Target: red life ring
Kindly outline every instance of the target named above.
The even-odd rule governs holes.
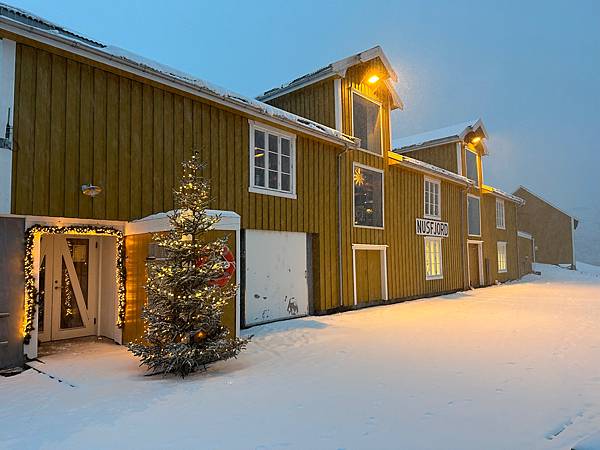
[[[235,257],[227,245],[226,244],[223,248],[221,255],[224,260],[227,264],[222,276],[218,278],[214,279],[209,282],[210,285],[215,285],[220,287],[224,287],[231,279],[235,272]],[[205,263],[204,258],[200,258],[197,262],[197,266],[200,267]]]

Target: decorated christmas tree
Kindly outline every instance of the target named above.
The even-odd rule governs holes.
[[[142,314],[146,327],[143,338],[129,345],[129,350],[141,359],[141,364],[147,366],[150,373],[174,373],[183,376],[198,370],[204,370],[210,363],[235,357],[246,347],[247,340],[234,337],[222,323],[224,307],[235,295],[237,286],[228,281],[234,262],[226,260],[227,238],[211,238],[210,232],[221,217],[206,214],[210,201],[210,183],[199,175],[202,167],[196,153],[191,160],[183,163],[183,175],[179,186],[174,192],[175,209],[169,216],[172,230],[154,236],[155,241],[165,257],[147,262],[148,276],[146,287],[148,302]]]

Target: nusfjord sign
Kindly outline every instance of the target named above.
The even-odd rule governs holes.
[[[439,237],[448,237],[448,223],[434,220],[418,218],[416,220],[416,234],[419,235]]]

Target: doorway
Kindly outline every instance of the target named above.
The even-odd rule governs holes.
[[[97,335],[102,335],[114,339],[116,292],[115,270],[116,266],[115,241],[113,237],[88,235],[55,234],[44,234],[40,240],[39,277],[39,296],[37,328],[39,341],[46,342]]]
[[[482,256],[482,243],[469,241],[468,244],[468,257],[469,279],[469,285],[473,288],[477,288],[483,286],[484,282],[483,279]]]
[[[353,244],[353,267],[354,289],[354,305],[367,304],[371,302],[384,301],[388,299],[387,284],[387,246],[383,245],[359,244]]]

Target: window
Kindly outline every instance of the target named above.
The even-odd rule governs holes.
[[[467,178],[475,182],[476,185],[479,185],[478,166],[478,154],[468,149],[467,148],[466,152],[466,169],[467,173],[466,174]]]
[[[375,169],[365,167],[354,163],[353,170],[354,213],[354,225],[357,226],[383,228],[383,172]]]
[[[497,242],[498,273],[506,273],[507,271],[507,243],[505,242]]]
[[[251,124],[250,131],[250,145],[251,149],[250,160],[250,192],[281,196],[291,198],[296,198],[295,189],[295,137],[267,127]]]
[[[435,237],[424,237],[425,245],[425,252],[426,274],[426,280],[440,279],[443,278],[442,267],[442,259],[441,238]]]
[[[381,106],[374,102],[355,92],[352,93],[353,135],[361,140],[361,149],[377,155],[382,155]]]
[[[503,200],[497,199],[496,200],[496,227],[499,229],[505,229],[505,205]]]
[[[475,236],[481,236],[480,210],[480,199],[477,197],[469,195],[467,198],[468,220],[468,234]]]
[[[428,218],[438,219],[441,217],[440,206],[440,182],[436,180],[425,178],[424,183],[424,216]]]

